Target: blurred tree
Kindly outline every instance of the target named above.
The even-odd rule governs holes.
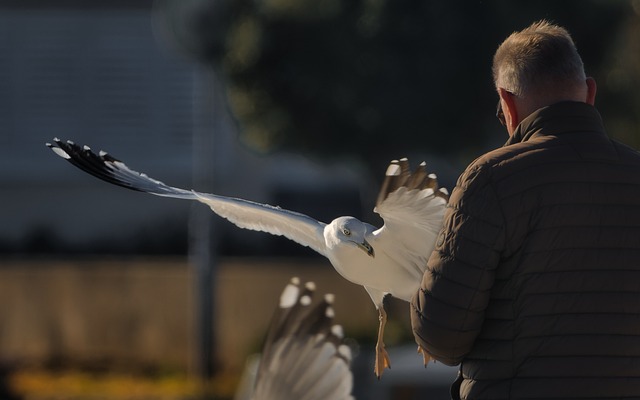
[[[631,1],[634,12],[628,13],[624,20],[620,22],[620,28],[615,39],[611,41],[610,51],[605,55],[599,75],[599,93],[597,101],[599,109],[606,115],[605,124],[610,134],[636,149],[640,149],[640,0]]]
[[[589,70],[599,74],[623,18],[632,9],[628,1],[581,0],[524,2],[498,0],[491,2],[428,2],[416,0],[234,0],[209,2],[191,0],[197,10],[175,27],[176,35],[196,57],[218,68],[227,79],[227,94],[232,111],[239,122],[242,141],[256,150],[292,149],[322,156],[356,156],[380,172],[390,159],[419,151],[453,156],[462,153],[477,155],[490,137],[494,144],[502,142],[501,130],[494,118],[496,98],[490,72],[493,53],[501,41],[512,31],[521,29],[537,19],[547,18],[564,25],[572,32]],[[178,3],[164,0],[165,6]]]

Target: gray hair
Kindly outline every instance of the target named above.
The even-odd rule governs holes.
[[[570,35],[566,29],[542,19],[519,32],[514,32],[501,44],[494,55],[492,71],[496,89],[502,88],[520,97],[542,91],[550,91],[554,92],[571,90],[578,85],[584,83],[586,78],[582,60]]]

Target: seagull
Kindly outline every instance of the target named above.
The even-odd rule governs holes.
[[[408,302],[418,290],[428,260],[442,225],[444,212],[448,201],[448,191],[444,188],[439,188],[435,174],[429,173],[423,161],[412,174],[408,159],[393,160],[388,167],[374,209],[384,220],[383,226],[379,228],[350,216],[340,216],[327,224],[303,214],[273,206],[240,199],[176,188],[131,169],[121,161],[101,150],[97,155],[87,146],[80,146],[71,141],[64,142],[56,138],[53,144],[45,143],[51,150],[85,172],[110,183],[130,189],[160,196],[199,201],[209,206],[213,212],[242,228],[283,236],[299,244],[310,248],[327,258],[338,273],[351,282],[364,287],[379,313],[379,322],[374,372],[379,380],[386,368],[390,368],[390,361],[383,339],[387,316],[384,306],[384,297],[391,296]],[[426,366],[430,358],[425,349],[418,348]]]
[[[319,302],[314,302],[315,284],[309,281],[303,286],[298,278],[294,276],[281,293],[278,307],[273,316],[260,359],[255,381],[252,391],[251,400],[272,400],[289,399],[312,400],[352,400],[353,376],[350,367],[352,356],[350,347],[344,343],[344,334],[341,326],[333,324],[335,313],[332,307],[334,296],[326,293]]]

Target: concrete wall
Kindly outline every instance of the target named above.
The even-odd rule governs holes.
[[[0,262],[0,363],[41,365],[53,361],[84,364],[102,363],[108,368],[149,366],[188,369],[193,365],[194,333],[194,299],[192,275],[185,259],[150,259],[88,258],[71,260],[20,260]],[[214,289],[216,302],[215,331],[218,364],[228,371],[241,369],[248,354],[259,349],[265,332],[281,291],[292,276],[315,281],[319,291],[336,293],[337,322],[344,325],[347,336],[376,335],[377,313],[364,289],[345,280],[324,260],[268,260],[226,259],[220,261],[218,277]],[[393,342],[394,320],[406,320],[400,324],[408,328],[408,306],[402,302],[390,315],[392,321],[388,327],[388,344]]]

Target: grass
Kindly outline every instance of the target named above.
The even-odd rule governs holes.
[[[54,372],[42,370],[18,370],[10,374],[7,378],[8,387],[19,398],[26,400],[197,400],[232,399],[239,377],[232,375],[220,375],[209,382],[203,383],[186,375],[177,374],[157,377],[149,377],[118,373],[94,373],[82,371],[64,371]]]

